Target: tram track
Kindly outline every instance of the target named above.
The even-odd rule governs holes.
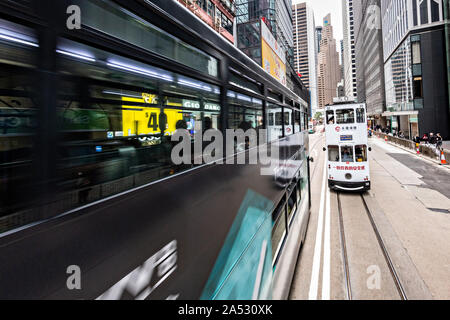
[[[408,300],[405,290],[401,282],[396,269],[392,261],[392,259],[389,253],[371,212],[363,195],[361,193],[360,199],[364,208],[377,241],[378,245],[381,250],[383,257],[396,288],[398,295],[401,300]],[[352,284],[350,268],[350,264],[348,250],[348,246],[344,224],[344,213],[342,207],[341,193],[337,192],[338,211],[339,219],[339,230],[342,253],[344,279],[346,294],[346,298],[351,301],[354,297],[354,293],[352,289]]]

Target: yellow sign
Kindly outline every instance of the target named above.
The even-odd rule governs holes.
[[[263,65],[262,66],[266,72],[270,74],[284,85],[286,85],[286,66],[278,56],[264,40],[262,40],[262,61]]]
[[[176,125],[178,121],[183,120],[183,113],[179,110],[166,109],[162,115],[160,107],[149,107],[131,106],[123,105],[122,112],[122,118],[123,136],[129,136],[161,134],[161,126],[166,122],[164,130],[164,135],[171,135],[176,129]],[[157,104],[157,95],[144,94],[142,99],[126,97],[122,97],[122,101],[127,102],[140,103]]]
[[[261,30],[261,38],[262,60],[262,66],[266,72],[270,74],[285,86],[287,85],[286,76],[286,56],[283,50],[279,45],[275,38],[267,26],[264,20],[260,20]]]

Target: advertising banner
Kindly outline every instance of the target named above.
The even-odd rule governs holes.
[[[281,83],[286,86],[286,58],[285,54],[280,46],[263,20],[261,20],[261,36],[262,58],[262,66],[266,72],[270,74]]]

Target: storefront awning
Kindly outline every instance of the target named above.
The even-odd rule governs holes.
[[[381,115],[384,117],[399,116],[419,115],[418,114],[419,112],[417,111],[399,111],[395,112],[385,112]]]

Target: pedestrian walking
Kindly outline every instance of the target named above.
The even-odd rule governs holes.
[[[426,144],[428,144],[429,140],[429,138],[427,134],[424,134],[421,139],[421,141],[425,143]]]
[[[436,138],[436,145],[437,149],[441,150],[440,149],[442,148],[443,140],[443,139],[440,133],[437,133]]]

